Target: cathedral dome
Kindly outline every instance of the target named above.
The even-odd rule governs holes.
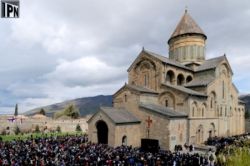
[[[176,60],[182,63],[197,62],[201,62],[206,59],[205,58],[205,41],[207,37],[203,31],[193,19],[186,10],[175,30],[168,41],[169,47],[169,58],[172,59]]]

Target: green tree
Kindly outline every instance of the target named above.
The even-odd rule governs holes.
[[[40,109],[39,114],[44,115],[47,113],[45,111],[42,107],[41,110]]]
[[[18,116],[18,103],[17,105],[16,103],[15,108],[14,116]]]
[[[64,111],[65,115],[70,117],[74,119],[78,118],[80,115],[79,110],[76,108],[75,107],[73,104],[70,104]]]
[[[82,130],[80,125],[78,123],[76,127],[76,132],[81,132]]]
[[[75,119],[77,119],[80,115],[79,109],[75,108],[76,107],[72,104],[69,105],[69,106],[62,111],[58,112],[56,112],[54,116],[55,118],[59,118],[63,116],[65,116]]]
[[[36,125],[35,130],[36,133],[40,133],[40,130],[39,125]]]

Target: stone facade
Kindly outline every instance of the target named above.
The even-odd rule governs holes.
[[[170,54],[168,58],[143,49],[135,60],[128,69],[128,84],[126,84],[113,95],[113,109],[120,109],[122,108],[131,113],[141,122],[138,125],[127,123],[121,126],[111,122],[107,116],[100,119],[106,122],[110,129],[108,144],[114,146],[121,145],[124,134],[129,141],[127,143],[135,146],[140,145],[140,140],[143,138],[157,139],[161,148],[166,149],[173,149],[174,145],[188,143],[200,145],[210,137],[219,136],[227,136],[241,134],[245,132],[245,121],[244,117],[245,107],[238,99],[238,92],[232,81],[233,72],[225,55],[215,58],[206,60],[205,55],[205,41],[207,38],[203,31],[198,26],[186,11],[183,17],[169,40],[169,48]],[[96,133],[96,125],[99,115],[95,114],[89,122],[89,138],[94,142],[99,142]],[[147,121],[148,117],[151,120],[150,125]]]

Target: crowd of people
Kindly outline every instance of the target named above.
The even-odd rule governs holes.
[[[224,148],[225,150],[225,147],[233,145],[240,147],[244,146],[244,142],[249,139],[250,139],[250,133],[247,133],[243,134],[234,136],[226,137],[218,137],[208,138],[207,142],[206,140],[206,145],[215,146],[216,148],[216,154],[220,153]]]
[[[47,165],[50,166],[78,165],[89,166],[166,166],[191,166],[209,165],[211,162],[209,156],[199,154],[194,152],[190,153],[183,153],[177,148],[175,152],[161,150],[156,153],[144,152],[138,148],[133,148],[129,146],[122,146],[114,148],[101,144],[94,144],[87,141],[87,136],[65,136],[63,137],[35,138],[33,138],[23,141],[22,140],[7,142],[0,141],[0,166],[5,166],[9,165],[18,166],[30,166],[28,165],[43,166]]]

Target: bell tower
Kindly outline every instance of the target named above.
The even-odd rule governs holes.
[[[197,63],[202,63],[205,59],[205,44],[207,37],[200,27],[198,25],[189,14],[187,10],[185,10],[185,12],[177,26],[175,30],[168,41],[169,49],[169,58],[177,61],[184,64]]]

